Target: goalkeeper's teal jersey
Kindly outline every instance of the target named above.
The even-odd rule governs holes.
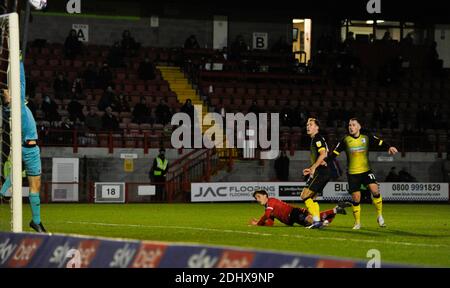
[[[20,65],[20,75],[21,97],[21,110],[22,142],[24,143],[28,140],[37,140],[38,138],[37,130],[36,126],[36,122],[31,111],[27,106],[25,102],[26,84],[24,66],[23,62],[21,60]]]

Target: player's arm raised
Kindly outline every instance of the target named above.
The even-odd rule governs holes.
[[[371,145],[377,146],[387,150],[390,155],[394,155],[399,152],[398,151],[396,147],[392,146],[387,143],[382,139],[376,136],[372,135],[369,137],[370,145]]]
[[[338,155],[339,156],[342,151],[344,151],[345,147],[345,142],[343,138],[336,146],[328,156],[328,159],[331,160],[335,159]]]

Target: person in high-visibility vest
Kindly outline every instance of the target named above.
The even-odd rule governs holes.
[[[166,179],[166,175],[169,167],[168,162],[168,161],[165,157],[165,150],[166,149],[162,148],[159,151],[159,155],[154,159],[152,167],[150,171],[150,175],[149,175],[151,182],[155,183],[156,189],[156,199],[159,200],[164,200],[167,198],[166,197],[164,189]]]

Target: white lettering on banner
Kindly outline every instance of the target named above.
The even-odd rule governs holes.
[[[65,242],[64,245],[60,246],[57,246],[53,253],[51,258],[49,259],[49,263],[53,263],[58,265],[58,268],[61,268],[65,266],[64,264],[68,261],[68,257],[67,259],[66,256],[68,252],[69,251],[75,247],[71,247],[68,242]]]
[[[10,239],[8,238],[2,243],[0,243],[0,264],[2,264],[3,265],[9,258],[16,248],[17,246],[17,244],[10,243]]]
[[[81,266],[81,254],[79,250],[75,249],[72,249],[67,252],[66,257],[70,259],[67,263],[66,266],[66,268],[80,268]]]
[[[235,182],[213,182],[209,183],[191,183],[191,202],[198,202],[221,201],[250,201],[254,200],[252,196],[253,192],[257,190],[263,189],[267,191],[270,197],[278,197],[278,187],[276,183],[272,182],[241,182],[243,183]]]
[[[127,268],[132,260],[135,253],[136,253],[136,249],[134,249],[130,248],[128,243],[122,248],[118,249],[115,253],[113,257],[113,261],[110,262],[109,267],[114,268]]]
[[[281,265],[280,268],[314,268],[311,266],[305,266],[301,263],[301,259],[299,258],[294,258],[292,261],[292,262],[284,264]]]
[[[18,248],[16,252],[13,257],[14,260],[19,261],[29,261],[32,255],[37,248],[37,247],[36,243],[32,243],[31,245],[21,244]]]
[[[191,202],[200,202],[241,201],[254,201],[252,195],[254,191],[261,189],[266,190],[270,197],[276,197],[282,200],[299,200],[301,191],[305,186],[305,182],[213,182],[209,183],[191,183]],[[379,188],[384,200],[391,201],[449,201],[448,183],[380,183]],[[351,200],[351,196],[348,192],[349,187],[347,182],[329,182],[325,187],[323,191],[322,197],[318,197],[318,200],[334,201],[345,200]]]
[[[188,260],[188,268],[213,268],[219,258],[211,256],[207,254],[207,249],[202,249],[200,253],[192,255]]]

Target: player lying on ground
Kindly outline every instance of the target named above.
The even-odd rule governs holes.
[[[21,104],[22,146],[22,159],[26,173],[28,177],[30,189],[29,199],[32,213],[32,219],[29,224],[31,228],[32,228],[38,232],[46,232],[40,218],[40,199],[41,177],[41,165],[40,150],[37,144],[38,137],[35,120],[30,110],[26,105],[25,100],[25,74],[23,62],[20,62]],[[11,97],[8,90],[4,88],[3,93],[3,110],[7,115],[11,101]],[[4,197],[5,193],[11,186],[11,180],[9,175],[0,190],[0,197]]]
[[[256,219],[252,219],[250,223],[251,225],[266,226],[271,226],[274,224],[274,220],[277,219],[281,222],[287,225],[292,226],[296,223],[302,226],[309,227],[313,222],[313,218],[307,209],[292,206],[274,197],[269,197],[267,192],[264,190],[258,190],[253,193],[253,196],[260,205],[265,206],[265,212],[259,221]],[[338,204],[335,208],[321,212],[320,213],[320,218],[323,223],[322,225],[325,226],[329,225],[333,220],[337,214],[346,214],[345,208],[351,206],[351,203],[343,202]]]

